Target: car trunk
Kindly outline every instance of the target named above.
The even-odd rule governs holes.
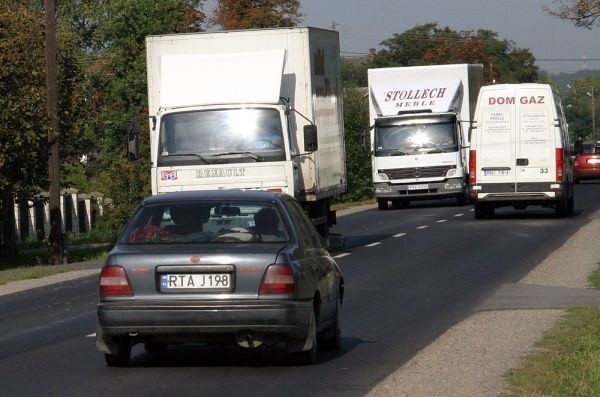
[[[265,269],[271,264],[276,262],[278,253],[285,245],[280,243],[268,244],[228,244],[222,247],[218,246],[204,247],[188,244],[146,246],[141,250],[137,246],[135,252],[128,252],[127,248],[120,248],[116,253],[116,264],[124,267],[136,300],[207,300],[230,299],[257,299],[260,285]]]

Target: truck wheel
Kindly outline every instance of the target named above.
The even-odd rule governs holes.
[[[558,217],[562,218],[567,216],[568,210],[568,200],[569,199],[565,198],[556,202],[555,211],[555,215]]]
[[[386,199],[377,199],[378,209],[381,210],[387,210],[388,208],[388,200]]]
[[[494,212],[494,209],[484,204],[479,203],[475,203],[474,206],[474,211],[475,219],[483,219],[487,217],[492,216]]]

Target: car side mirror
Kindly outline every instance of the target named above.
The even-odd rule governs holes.
[[[304,152],[315,152],[318,148],[317,130],[317,126],[313,124],[309,124],[304,126]]]
[[[140,141],[139,135],[140,131],[140,124],[137,122],[130,122],[126,129],[127,145],[128,159],[132,161],[138,160],[140,157],[139,151]]]
[[[345,244],[345,239],[343,235],[341,234],[336,234],[332,233],[327,236],[325,241],[328,251],[332,252],[339,251],[343,249]]]

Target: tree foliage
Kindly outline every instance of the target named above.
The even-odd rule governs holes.
[[[218,0],[214,13],[210,20],[214,24],[219,25],[224,29],[240,29],[259,28],[282,27],[290,27],[295,26],[302,21],[302,15],[299,10],[300,6],[299,0]]]
[[[590,29],[596,26],[600,25],[600,0],[572,0],[568,1],[558,0],[554,0],[555,7],[543,6],[544,10],[548,13],[559,18],[571,21],[576,26]]]
[[[457,32],[448,27],[440,28],[436,22],[416,26],[402,33],[395,34],[381,43],[385,48],[378,53],[373,63],[373,67],[412,66],[438,64],[465,63],[480,63],[484,65],[484,82],[511,83],[531,82],[537,80],[538,68],[535,64],[535,59],[529,50],[519,48],[511,41],[499,39],[497,33],[488,30],[468,31]]]
[[[570,88],[564,101],[566,115],[569,122],[569,131],[573,141],[579,137],[585,140],[600,140],[600,112],[597,111],[600,106],[599,92],[600,82],[600,77],[589,77],[578,78],[571,82]],[[594,128],[593,124],[595,120],[596,124],[596,136],[593,135]],[[595,112],[595,117],[592,116]],[[592,94],[594,99],[592,101]]]

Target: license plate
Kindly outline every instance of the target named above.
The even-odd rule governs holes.
[[[600,159],[589,159],[586,161],[590,164],[600,164]]]
[[[408,190],[427,190],[428,188],[428,184],[418,184],[416,185],[410,185],[408,186]]]
[[[510,170],[484,170],[483,173],[484,176],[510,176]]]
[[[226,290],[230,288],[231,284],[231,275],[226,273],[208,273],[204,274],[161,274],[161,290],[198,289]]]

